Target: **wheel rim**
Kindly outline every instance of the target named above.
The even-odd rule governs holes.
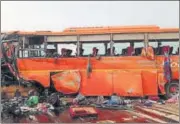
[[[172,93],[176,92],[177,88],[174,86],[173,85],[170,89],[171,94]]]
[[[169,92],[171,96],[177,95],[179,92],[179,88],[177,84],[172,84],[169,88]]]

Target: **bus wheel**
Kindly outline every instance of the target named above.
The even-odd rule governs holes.
[[[166,96],[169,98],[170,98],[178,94],[179,92],[179,82],[177,81],[172,81],[172,82],[167,84],[166,92]]]

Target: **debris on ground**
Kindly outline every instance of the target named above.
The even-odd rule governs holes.
[[[157,96],[149,96],[149,98],[147,99],[154,101],[158,101],[159,99],[159,97]]]
[[[176,95],[166,101],[168,103],[178,103],[179,101],[179,94]]]
[[[102,96],[98,96],[96,103],[97,104],[103,104],[104,101],[104,97]]]
[[[110,97],[105,97],[101,96],[95,97],[86,97],[81,94],[79,94],[75,97],[60,96],[59,94],[55,93],[48,93],[48,96],[38,95],[33,91],[30,91],[28,96],[25,97],[20,94],[17,89],[14,95],[14,98],[10,99],[6,98],[2,99],[2,116],[4,120],[12,117],[11,121],[16,119],[17,124],[19,119],[25,117],[30,122],[37,123],[39,122],[39,118],[46,117],[46,119],[41,119],[41,123],[42,122],[50,121],[58,123],[63,121],[57,117],[62,114],[68,110],[67,115],[71,115],[68,117],[72,117],[72,122],[77,120],[73,118],[78,118],[80,122],[85,122],[110,123],[114,123],[118,122],[114,120],[109,120],[110,118],[99,119],[99,116],[103,116],[98,111],[114,111],[116,114],[116,111],[122,111],[124,114],[124,111],[133,112],[146,111],[154,110],[171,114],[173,114],[174,121],[172,122],[177,122],[177,116],[179,115],[178,110],[172,110],[161,108],[163,106],[174,103],[177,103],[179,95],[177,95],[166,101],[155,96],[150,97],[147,99],[138,98],[136,99],[121,97],[114,94]],[[134,119],[137,120],[141,117],[135,114],[130,117],[125,116],[120,119],[125,122],[133,122]],[[149,117],[146,114],[145,117]],[[153,121],[157,119],[152,119]],[[144,121],[147,122],[149,121]],[[162,121],[157,121],[160,122]]]
[[[165,104],[165,100],[160,99],[156,102],[158,102],[158,104]]]
[[[87,107],[75,106],[71,106],[69,109],[70,116],[73,118],[79,117],[92,116],[97,117],[98,115],[98,114],[97,110],[93,107]]]
[[[16,90],[14,96],[15,97],[11,99],[3,98],[1,104],[2,102],[2,115],[1,115],[3,119],[7,118],[8,120],[8,116],[10,119],[11,115],[13,120],[16,118],[27,117],[25,116],[29,117],[30,120],[35,121],[37,121],[36,120],[33,115],[38,114],[44,113],[48,114],[49,112],[54,110],[54,109],[53,105],[50,104],[45,101],[41,103],[39,102],[39,98],[35,93],[31,92],[28,93],[30,94],[26,97],[20,95],[19,90]]]
[[[120,97],[115,94],[114,94],[109,98],[111,99],[106,100],[102,97],[98,97],[98,102],[96,102],[96,107],[98,108],[109,109],[122,110],[133,109],[132,100],[128,99],[124,99],[123,97]],[[100,104],[99,102],[100,100]]]
[[[29,115],[29,119],[33,121],[34,123],[34,121],[37,122],[38,121],[36,117],[32,115]]]
[[[117,105],[124,104],[123,98],[122,100],[119,96],[118,96],[115,94],[113,94],[110,99],[110,100],[105,101],[104,104],[113,105]]]
[[[96,123],[106,123],[104,124],[111,123],[117,123],[115,121],[109,120],[102,120],[104,121],[99,121]]]
[[[4,91],[2,91],[1,94],[1,99],[3,100],[4,99],[8,99],[7,93]]]
[[[85,100],[85,96],[81,95],[83,94],[78,94],[76,98],[74,99],[73,100],[73,104],[78,104],[84,100]]]
[[[20,97],[21,95],[21,93],[18,88],[15,92],[14,98],[15,97]]]
[[[148,100],[144,103],[144,106],[151,107],[153,104],[154,103],[156,102]]]
[[[59,106],[59,101],[60,103],[59,96],[57,93],[53,93],[49,96],[48,100],[48,104],[49,103],[55,106]],[[47,91],[46,94],[48,94]]]
[[[28,99],[27,104],[28,106],[32,107],[38,104],[39,100],[38,96],[32,96]]]

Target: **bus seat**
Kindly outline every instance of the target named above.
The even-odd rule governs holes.
[[[84,52],[84,49],[81,48],[80,51],[80,56],[82,56]]]
[[[173,51],[173,47],[170,47],[169,55],[170,54],[171,55]]]
[[[113,53],[111,54],[115,55],[115,47],[114,46],[112,51]]]
[[[169,52],[170,50],[170,46],[163,46],[161,50],[161,54],[164,55],[165,52]]]
[[[67,51],[67,56],[70,57],[72,53],[72,50],[71,49],[67,49],[66,53]]]
[[[61,55],[62,57],[66,56],[67,52],[68,51],[64,48],[62,48],[61,51]]]
[[[138,55],[139,49],[137,48],[135,48],[135,55]]]
[[[95,56],[97,56],[99,50],[95,47],[93,47],[93,51],[92,55]]]
[[[122,49],[122,54],[120,55],[126,55],[127,51],[126,47],[125,49]]]
[[[163,47],[160,47],[156,48],[156,55],[161,55],[162,53],[161,54],[162,48]]]
[[[179,52],[179,46],[176,53],[178,56]]]
[[[111,55],[111,49],[109,48],[108,47],[106,54],[107,55]],[[115,55],[115,47],[113,47],[113,53],[112,54]]]
[[[110,56],[110,48],[108,48],[106,54],[108,56]]]
[[[134,50],[134,48],[130,46],[128,47],[127,48],[127,54],[128,56],[132,56],[132,54]]]
[[[155,54],[156,52],[156,48],[152,47],[154,52]]]
[[[140,47],[139,50],[139,54],[137,55],[141,55],[141,50],[142,52],[143,47]]]
[[[141,54],[142,47],[138,48],[135,48],[135,55],[137,55],[137,56]]]

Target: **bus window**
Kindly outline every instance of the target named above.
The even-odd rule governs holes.
[[[115,55],[126,55],[127,53],[127,47],[131,45],[130,44],[129,42],[114,42],[115,51]]]
[[[82,48],[83,52],[82,55],[84,56],[88,56],[89,55],[94,56],[99,55],[104,56],[106,52],[106,43],[82,43]],[[108,48],[108,45],[107,46]]]
[[[23,58],[34,57],[44,57],[45,55],[45,54],[44,50],[36,49],[30,50],[26,49],[28,50],[24,49],[25,50],[20,49],[18,55],[19,58]]]
[[[31,37],[26,37],[26,39],[23,44],[23,42],[20,42],[19,50],[18,55],[20,58],[35,57],[44,57],[45,53],[44,48],[44,37],[42,36],[35,36]]]
[[[115,51],[115,55],[130,56],[139,56],[141,53],[142,48],[144,47],[144,43],[142,42],[133,41],[135,42],[131,41],[128,41],[130,42],[116,42],[114,43]]]
[[[69,44],[65,43],[62,43],[57,45],[57,50],[58,54],[62,57],[69,57],[76,56],[76,51],[77,47],[76,43],[67,43]]]
[[[106,53],[105,52],[106,56],[110,56],[111,54],[111,52],[110,43],[106,43],[105,45],[106,49],[105,47]]]
[[[57,51],[57,47],[56,46],[58,45],[54,44],[47,44],[46,51],[46,57],[53,57],[57,56],[55,57],[60,56]]]
[[[166,47],[170,55],[176,55],[178,53],[178,49],[179,43],[178,41],[151,41],[150,40],[149,45],[153,47],[156,55],[164,55],[164,52],[166,51]]]
[[[142,49],[144,46],[144,42],[140,41],[142,42],[134,42],[134,46],[135,54],[136,56],[140,56],[141,54]]]
[[[29,57],[43,57],[44,55],[44,51],[39,49],[44,49],[44,45],[42,44],[38,45],[29,45],[30,50],[31,49],[35,49],[33,50],[25,52],[27,51],[24,51],[25,53],[24,57],[28,56]]]

